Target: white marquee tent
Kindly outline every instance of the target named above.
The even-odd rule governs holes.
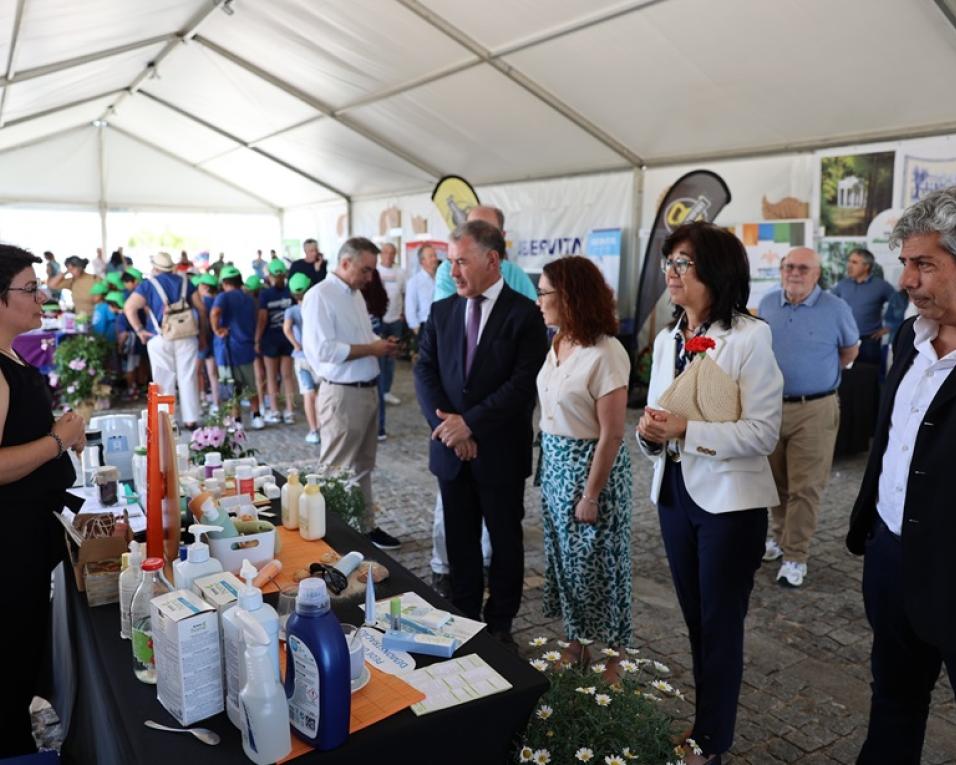
[[[283,217],[298,208],[425,191],[444,173],[461,174],[477,185],[615,172],[633,176],[631,200],[639,223],[641,178],[659,168],[735,158],[810,152],[824,147],[956,133],[956,102],[948,94],[948,74],[956,70],[956,0],[489,0],[479,3],[450,0],[0,0],[0,205],[64,205],[100,211],[105,225],[107,210],[164,208],[267,213]]]

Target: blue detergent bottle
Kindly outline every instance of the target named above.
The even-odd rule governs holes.
[[[298,737],[318,750],[331,750],[343,744],[349,734],[351,690],[350,656],[340,622],[332,611],[325,581],[315,578],[300,581],[294,614],[287,621],[287,662],[285,682],[285,693],[289,703],[289,713],[292,729]]]

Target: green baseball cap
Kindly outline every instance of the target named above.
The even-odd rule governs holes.
[[[213,273],[205,273],[199,277],[199,284],[203,284],[208,286],[217,287],[218,285],[218,281],[216,277]]]
[[[118,289],[123,289],[122,280],[122,276],[120,272],[114,271],[106,274],[105,278],[108,283],[114,286]]]
[[[110,291],[106,296],[106,302],[113,303],[120,307],[123,307],[125,303],[125,298],[122,292],[118,291]]]
[[[305,273],[296,273],[291,278],[288,285],[291,292],[296,293],[305,293],[311,286],[311,280]]]
[[[134,267],[130,267],[126,269],[126,273],[132,276],[138,280],[142,280],[144,274],[140,270]]]
[[[197,274],[190,277],[190,281],[192,285],[198,287],[200,283],[201,277],[201,276]]]
[[[234,266],[229,265],[222,268],[220,272],[220,281],[229,278],[241,278],[241,274],[238,268]]]
[[[261,279],[256,275],[251,275],[245,280],[244,284],[245,288],[252,291],[260,289],[262,285]]]
[[[90,294],[95,295],[105,295],[110,292],[110,284],[105,281],[100,280],[96,282],[90,289]]]
[[[270,275],[283,275],[287,273],[287,269],[283,261],[279,258],[275,258],[268,263],[268,271]]]

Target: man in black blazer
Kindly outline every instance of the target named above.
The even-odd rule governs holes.
[[[532,415],[536,395],[535,380],[547,352],[547,334],[539,311],[532,301],[509,288],[501,277],[500,262],[506,247],[501,230],[479,219],[461,225],[451,236],[450,259],[458,294],[434,303],[419,338],[419,359],[414,371],[417,396],[424,416],[433,430],[428,466],[438,479],[443,503],[453,602],[467,617],[481,619],[484,582],[480,540],[482,518],[487,525],[493,550],[489,574],[489,597],[482,614],[490,633],[511,644],[511,625],[520,605],[524,568],[522,529],[524,484],[532,465]]]
[[[872,689],[869,730],[857,762],[862,764],[919,765],[931,693],[945,662],[952,685],[956,688],[956,556],[952,552],[956,531],[956,501],[948,489],[956,461],[956,276],[956,186],[929,195],[904,212],[891,235],[891,245],[902,243],[900,260],[905,268],[901,282],[920,314],[902,325],[894,345],[894,362],[885,382],[872,448],[861,488],[852,512],[847,546],[854,554],[865,554],[863,584],[865,609],[874,634],[871,657]]]

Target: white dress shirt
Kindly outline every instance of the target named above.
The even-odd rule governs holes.
[[[369,382],[379,375],[379,360],[373,355],[347,361],[352,345],[373,343],[378,339],[373,331],[364,299],[360,291],[351,289],[338,275],[333,273],[307,292],[302,303],[302,346],[309,365],[323,380],[340,383]]]
[[[901,535],[904,506],[913,450],[918,432],[929,406],[956,364],[956,350],[939,359],[932,343],[938,333],[938,323],[921,317],[916,320],[914,343],[917,353],[911,366],[901,381],[894,399],[887,444],[883,457],[878,487],[877,511],[885,524],[896,535]]]
[[[434,295],[435,287],[435,278],[424,269],[420,269],[407,283],[405,299],[405,319],[411,329],[416,330],[427,321]]]
[[[385,323],[394,323],[402,317],[404,306],[404,296],[406,289],[406,273],[398,266],[387,267],[379,265],[377,269],[388,297],[388,305],[385,314],[381,320]]]
[[[482,294],[485,299],[480,303],[481,317],[479,327],[477,342],[480,343],[482,333],[486,325],[491,312],[503,288],[504,284],[503,278],[499,277],[498,281],[488,288]],[[466,338],[469,318],[474,305],[471,299],[468,299],[465,314],[465,326]]]

